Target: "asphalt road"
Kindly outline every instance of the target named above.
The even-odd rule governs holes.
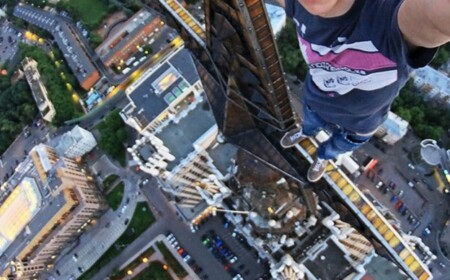
[[[231,240],[231,232],[225,230],[221,224],[220,219],[212,219],[202,226],[199,232],[195,233],[191,232],[187,224],[183,222],[157,186],[159,184],[156,179],[151,179],[149,183],[143,186],[141,190],[150,203],[152,211],[158,216],[157,222],[153,225],[119,255],[113,260],[101,269],[94,279],[105,279],[112,272],[115,267],[119,267],[131,258],[151,240],[161,233],[165,235],[168,231],[173,232],[181,247],[183,247],[203,270],[199,277],[203,279],[226,280],[231,279],[231,276],[224,270],[223,265],[218,262],[201,242],[201,235],[211,229],[215,229],[225,241],[230,243],[231,247],[240,258],[236,265],[244,264],[245,270],[251,269],[250,275],[256,279],[264,273],[263,266],[256,263],[256,257],[250,252],[245,249],[236,241]]]

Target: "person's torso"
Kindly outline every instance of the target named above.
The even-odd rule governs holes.
[[[344,15],[339,17],[326,19],[311,15],[295,0],[293,18],[297,26],[298,37],[302,53],[309,67],[304,86],[304,101],[324,119],[356,132],[368,132],[373,130],[382,122],[399,90],[407,80],[410,70],[405,60],[399,31],[396,27],[396,10],[399,0],[388,0],[390,7],[381,6],[384,0],[357,0],[350,10]]]

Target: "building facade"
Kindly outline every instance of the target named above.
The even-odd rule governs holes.
[[[31,167],[25,172],[39,182],[40,191],[46,194],[46,199],[37,216],[28,224],[23,236],[28,240],[25,247],[18,246],[17,254],[13,257],[10,268],[4,271],[3,275],[15,279],[28,279],[37,278],[40,273],[46,270],[51,270],[60,252],[79,236],[89,224],[107,208],[107,204],[101,193],[96,187],[92,177],[86,175],[74,160],[59,156],[54,148],[41,144],[32,149],[29,154]]]
[[[81,157],[92,150],[97,144],[96,139],[90,131],[84,129],[77,125],[72,129],[72,130],[63,134],[61,138],[56,147],[56,151],[62,156],[67,158],[74,159]]]

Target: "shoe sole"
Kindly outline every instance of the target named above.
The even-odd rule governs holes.
[[[283,144],[283,142],[284,136],[280,141],[280,143],[281,147],[285,148],[289,148],[293,147],[298,144],[303,140],[307,138],[308,137],[303,137],[301,138],[296,142],[289,145],[287,145]]]
[[[312,183],[314,183],[318,181],[323,178],[324,173],[322,173],[321,176],[320,175],[317,179],[313,180],[308,176],[307,175],[307,180]]]

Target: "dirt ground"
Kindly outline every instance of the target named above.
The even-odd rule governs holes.
[[[119,11],[112,14],[105,19],[102,23],[99,28],[94,31],[97,34],[103,38],[101,39],[105,39],[105,37],[110,29],[115,26],[118,22],[121,22],[127,19],[127,17],[124,12],[120,11]]]

